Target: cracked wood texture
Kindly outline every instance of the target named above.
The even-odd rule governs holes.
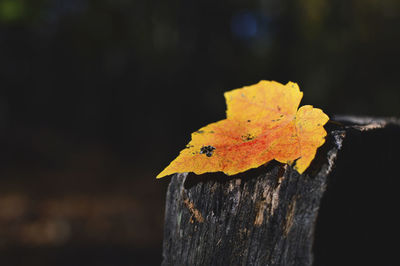
[[[301,175],[289,166],[277,163],[273,163],[230,177],[220,173],[205,174],[198,176],[186,173],[173,175],[168,188],[166,204],[162,265],[312,265],[313,261],[312,249],[315,224],[322,196],[326,189],[328,176],[332,169],[336,157],[348,130],[364,131],[383,127],[395,120],[372,120],[350,117],[339,117],[346,124],[328,129],[327,143],[319,149],[316,157],[307,171]]]

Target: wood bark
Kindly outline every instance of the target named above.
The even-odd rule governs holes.
[[[273,162],[261,167],[230,177],[220,173],[207,174],[199,176],[185,173],[173,175],[167,192],[162,265],[312,265],[313,261],[312,249],[315,223],[322,197],[326,189],[328,177],[334,165],[336,157],[348,130],[362,131],[383,127],[398,120],[345,117],[338,117],[347,124],[328,129],[327,143],[318,150],[317,156],[307,171],[301,175],[290,166]]]

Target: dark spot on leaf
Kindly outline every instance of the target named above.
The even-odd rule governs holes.
[[[282,115],[281,113],[280,117],[284,117],[283,113]]]
[[[247,122],[251,122],[251,120],[247,120]]]
[[[248,134],[246,135],[241,137],[243,141],[249,141],[254,139],[255,137],[250,134]]]
[[[281,110],[280,106],[277,106],[278,111],[282,111]]]
[[[216,148],[210,145],[206,146],[203,146],[200,150],[200,154],[206,154],[207,157],[211,157],[213,153],[213,152]]]
[[[214,133],[214,131],[209,131],[209,133]]]
[[[205,132],[203,130],[199,130],[195,132],[201,134]]]

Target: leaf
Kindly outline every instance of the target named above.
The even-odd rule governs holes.
[[[296,83],[290,82],[284,85],[274,81],[260,81],[259,83],[224,93],[227,105],[227,118],[223,120],[210,124],[193,133],[191,141],[175,160],[156,177],[160,178],[174,173],[191,172],[198,174],[221,171],[228,175],[233,175],[264,164],[274,159],[282,163],[293,164],[298,173],[303,173],[308,167],[315,156],[317,148],[321,146],[325,141],[326,132],[323,126],[330,118],[320,109],[314,108],[310,105],[305,105],[298,109],[303,94]]]

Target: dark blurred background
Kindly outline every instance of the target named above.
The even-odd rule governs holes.
[[[255,83],[262,79],[298,82],[304,93],[302,104],[312,104],[331,114],[358,114],[380,116],[400,116],[399,58],[400,50],[400,2],[396,0],[315,0],[185,1],[71,0],[0,0],[0,265],[158,265],[161,260],[162,229],[165,193],[169,178],[155,181],[155,176],[173,159],[189,140],[191,132],[207,124],[225,118],[224,91]]]

